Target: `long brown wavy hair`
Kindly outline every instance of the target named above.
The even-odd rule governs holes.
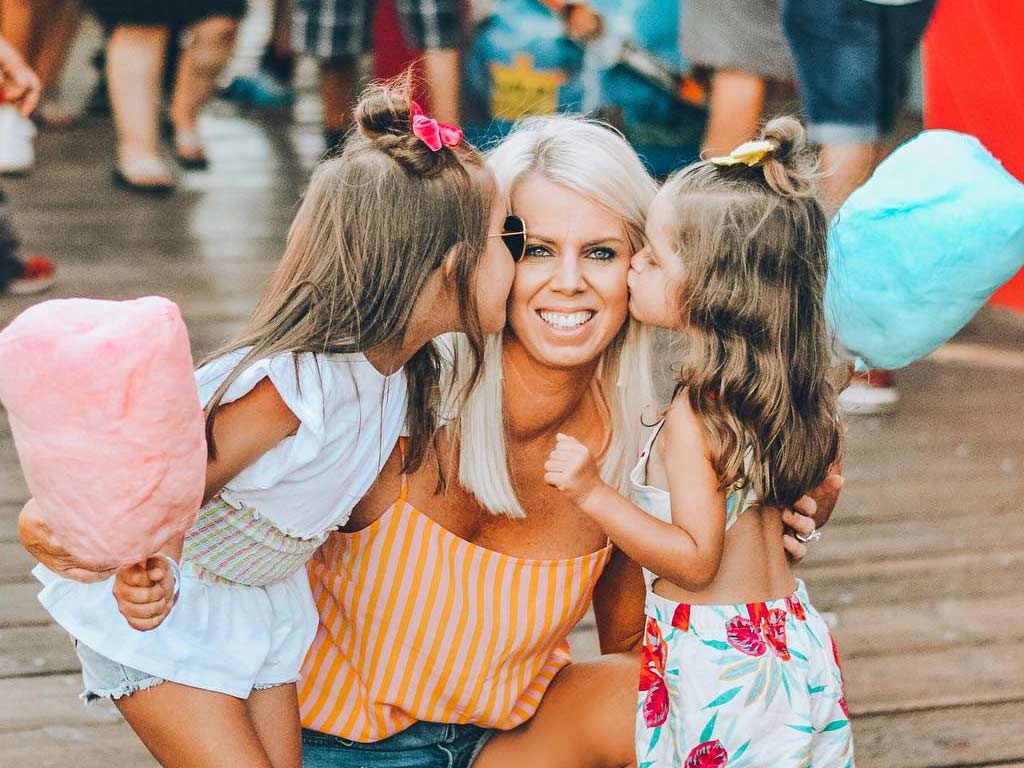
[[[472,352],[468,389],[478,380],[483,341],[476,303],[477,264],[486,247],[490,208],[495,194],[494,180],[478,150],[465,142],[435,152],[410,132],[412,79],[408,73],[394,81],[372,85],[364,93],[355,111],[355,125],[341,153],[318,164],[288,234],[285,252],[269,286],[241,335],[212,354],[211,358],[249,347],[207,405],[207,436],[212,458],[215,454],[212,433],[213,420],[228,386],[254,361],[286,352],[324,354],[363,352],[373,348],[400,345],[406,336],[413,307],[426,283],[451,249],[455,252],[453,275],[464,329]],[[422,463],[436,431],[441,361],[433,342],[417,351],[407,363],[409,448],[405,451],[405,470],[412,471]]]
[[[827,274],[828,217],[818,192],[816,157],[807,146],[804,128],[795,118],[785,117],[768,122],[760,136],[776,147],[763,164],[724,166],[705,160],[685,168],[665,183],[674,205],[674,240],[686,269],[680,302],[683,328],[689,342],[676,393],[683,392],[707,429],[713,463],[724,488],[750,486],[763,503],[789,506],[824,479],[841,452],[841,434],[837,417],[838,371],[833,368],[834,340],[827,326],[823,299]]]

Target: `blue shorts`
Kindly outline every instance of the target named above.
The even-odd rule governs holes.
[[[809,138],[818,144],[871,143],[893,128],[908,85],[907,62],[920,41],[937,0],[921,0],[905,5],[881,5],[862,0],[782,0],[783,28],[792,51],[800,94],[807,117]]]
[[[359,743],[312,730],[303,729],[303,768],[393,768],[398,765],[404,768],[469,768],[478,756],[495,731],[470,724],[466,725],[446,724],[421,721],[390,737],[374,743]]]
[[[75,639],[75,649],[80,661],[83,681],[83,690],[81,697],[87,704],[102,698],[118,699],[163,683],[163,679],[113,661]]]

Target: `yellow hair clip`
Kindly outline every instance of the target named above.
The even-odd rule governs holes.
[[[762,164],[778,147],[774,142],[765,140],[747,142],[734,149],[729,155],[709,158],[710,163],[720,166],[731,166],[742,164],[752,167]]]

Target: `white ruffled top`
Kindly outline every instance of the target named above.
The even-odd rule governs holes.
[[[407,397],[404,371],[385,377],[362,354],[316,355],[307,353],[295,357],[288,353],[255,362],[233,381],[220,402],[231,403],[249,392],[262,380],[268,377],[287,406],[301,422],[297,433],[286,438],[231,480],[224,488],[220,498],[237,508],[251,507],[286,534],[302,538],[318,537],[346,522],[351,511],[376,478],[391,453],[404,427]],[[206,405],[246,350],[216,358],[195,373],[201,402]]]

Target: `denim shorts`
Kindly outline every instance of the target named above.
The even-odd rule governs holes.
[[[495,731],[470,724],[462,725],[425,722],[421,721],[390,737],[374,743],[359,743],[312,730],[303,729],[303,768],[469,768]]]
[[[162,678],[156,677],[127,666],[122,665],[107,658],[79,641],[75,640],[75,649],[80,660],[84,689],[80,697],[87,703],[103,698],[118,699],[149,688],[164,682]]]
[[[908,86],[907,66],[910,57],[919,42],[931,16],[936,0],[921,0],[905,5],[883,5],[861,0],[782,0],[783,28],[793,54],[801,100],[808,119],[808,138],[819,144],[844,143],[872,143],[893,128]]]
[[[79,695],[87,704],[102,698],[118,699],[152,687],[166,681],[161,678],[111,660],[76,639],[75,648],[80,661],[83,681],[83,692]],[[253,690],[263,690],[295,681],[287,681],[283,683],[259,684],[253,686]]]

